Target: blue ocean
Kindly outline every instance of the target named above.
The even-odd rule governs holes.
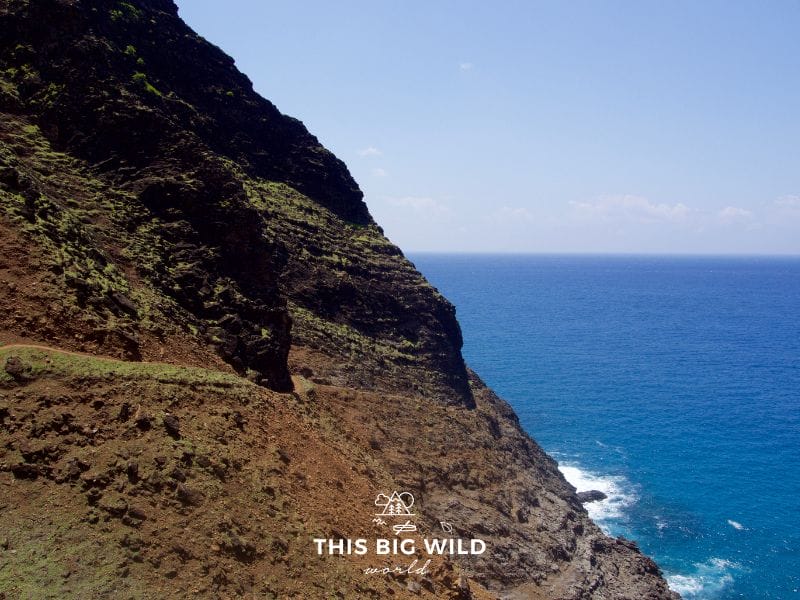
[[[490,386],[513,405],[527,431],[557,460],[566,478],[580,490],[597,489],[607,492],[608,500],[586,505],[592,517],[609,533],[634,539],[660,565],[672,588],[688,600],[800,599],[800,259],[782,258],[609,256],[419,255],[409,257],[431,282],[455,304],[464,335],[466,360]]]

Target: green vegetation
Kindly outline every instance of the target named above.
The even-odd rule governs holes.
[[[222,388],[256,389],[255,385],[238,376],[217,371],[194,367],[176,366],[159,363],[132,362],[23,347],[0,347],[0,366],[4,366],[9,357],[18,357],[25,366],[25,376],[31,379],[48,377],[78,379],[82,381],[127,380],[145,380],[161,383]],[[13,380],[3,369],[0,373],[0,384],[9,385]]]
[[[323,225],[329,216],[329,212],[309,198],[285,183],[270,181],[245,179],[244,184],[249,198],[253,205],[260,210],[265,212],[268,216],[273,214],[288,218],[297,223]]]
[[[0,190],[0,210],[42,250],[43,268],[49,272],[52,281],[61,280],[73,294],[59,294],[58,305],[72,318],[85,323],[91,329],[99,328],[109,331],[131,331],[132,316],[143,330],[171,331],[181,328],[175,320],[158,318],[166,312],[173,316],[181,311],[174,301],[148,286],[132,287],[112,257],[98,250],[105,246],[104,237],[109,230],[124,231],[124,224],[140,210],[126,193],[109,190],[101,183],[82,171],[72,158],[53,150],[37,126],[26,122],[9,120],[10,133],[0,144],[0,162],[47,185],[47,195],[26,197]],[[114,238],[124,258],[137,264],[156,267],[166,251],[158,241],[158,226],[145,224],[127,238]],[[124,316],[110,297],[116,293],[122,294],[134,303],[139,314]],[[19,158],[18,147],[25,147],[24,161]],[[77,189],[81,191],[77,196],[70,195]]]
[[[65,587],[69,588],[69,596],[77,598],[104,597],[144,597],[146,591],[140,582],[121,580],[117,566],[126,556],[111,534],[107,534],[103,553],[97,553],[97,540],[84,539],[80,534],[80,524],[77,519],[72,522],[47,518],[27,520],[23,523],[9,524],[8,531],[14,538],[14,552],[4,552],[4,560],[0,570],[0,589],[10,594],[9,598],[31,598],[57,600],[65,597]],[[80,573],[66,580],[63,574],[70,572],[79,561],[88,559],[90,563],[86,565],[88,573]],[[64,547],[63,551],[54,552],[54,548]]]
[[[52,107],[64,91],[65,87],[64,85],[49,83],[45,89],[36,94],[35,98],[32,98],[32,102],[38,105],[48,107]]]
[[[0,78],[0,96],[9,96],[15,99],[18,99],[18,90],[16,86],[12,83],[4,78]]]
[[[52,262],[52,270],[60,274],[69,286],[81,290],[84,297],[94,297],[101,298],[115,292],[128,294],[130,289],[127,279],[108,259],[96,251],[92,252],[91,236],[83,221],[91,216],[91,212],[74,208],[60,207],[48,198],[40,196],[35,205],[37,212],[33,223],[26,223],[21,216],[27,203],[21,195],[9,195],[7,200],[3,204],[7,212],[19,222],[25,223],[24,229],[35,236],[46,251]]]
[[[315,201],[283,182],[252,179],[240,171],[239,175],[251,203],[264,216],[264,226],[271,236],[294,248],[296,253],[292,259],[298,272],[305,264],[314,265],[308,275],[313,278],[316,269],[329,281],[324,286],[363,286],[362,275],[364,268],[384,269],[397,267],[398,251],[374,224],[358,225],[346,222]],[[338,321],[326,317],[291,300],[288,307],[294,321],[293,334],[299,343],[316,348],[333,348],[347,357],[347,361],[363,369],[365,363],[373,362],[384,373],[424,363],[425,347],[422,341],[406,339],[399,335],[372,335],[347,323],[347,316]],[[437,299],[442,297],[418,274],[413,273],[416,284]],[[331,281],[331,274],[337,279]]]
[[[86,290],[87,294],[101,296],[112,292],[129,293],[129,285],[126,279],[107,258],[95,250],[88,226],[95,218],[95,208],[70,206],[71,202],[65,201],[66,206],[60,205],[50,198],[42,195],[32,201],[18,194],[3,193],[2,209],[27,232],[35,237],[51,261],[52,271],[62,275],[67,282],[76,283]],[[64,155],[53,151],[36,125],[20,123],[18,129],[21,133],[18,140],[32,150],[30,160],[41,169],[40,176],[61,177],[75,167],[72,161]],[[80,181],[85,190],[91,193],[95,181]],[[0,146],[0,155],[14,155],[14,149]]]
[[[159,90],[149,82],[145,73],[137,71],[132,76],[132,81],[139,86],[146,92],[154,95],[159,97],[163,96],[162,92]]]
[[[387,339],[377,339],[366,336],[347,324],[337,323],[323,318],[304,308],[290,302],[289,309],[291,315],[295,322],[295,328],[302,330],[307,342],[316,342],[319,346],[323,346],[332,344],[341,350],[348,349],[351,359],[357,361],[362,357],[368,356],[373,357],[378,356],[388,360],[397,360],[407,363],[415,362],[418,358],[413,351],[418,347],[414,343],[407,340],[397,342]]]
[[[40,76],[39,72],[31,65],[26,63],[19,66],[20,67],[11,66],[7,66],[4,70],[0,70],[0,80],[5,79],[10,83],[12,82],[24,82],[28,83],[37,82]]]
[[[130,58],[135,58],[136,65],[140,67],[144,67],[146,63],[143,58],[138,56],[137,50],[135,46],[128,44],[123,51],[124,55]],[[145,84],[146,82],[146,76],[145,78]]]
[[[129,2],[117,2],[117,7],[110,10],[109,13],[111,20],[115,22],[120,21],[135,22],[140,20],[143,14],[141,10]]]
[[[341,253],[334,253],[322,258],[335,267],[347,267],[350,263],[347,255],[354,255],[362,256],[374,250],[381,253],[394,248],[391,242],[382,235],[377,226],[373,224],[365,225],[345,222],[311,199],[285,183],[265,180],[253,180],[241,175],[249,198],[253,205],[265,214],[267,227],[277,220],[270,217],[279,217],[278,221],[285,220],[303,230],[308,230],[312,224],[323,231],[331,229],[342,229],[351,235],[345,240],[337,240],[336,246],[341,247]],[[345,246],[340,245],[345,241]]]

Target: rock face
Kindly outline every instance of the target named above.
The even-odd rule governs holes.
[[[251,81],[234,68],[233,60],[190,30],[177,16],[177,8],[171,0],[144,0],[136,3],[83,0],[79,2],[53,0],[37,1],[4,0],[2,42],[6,67],[17,70],[12,74],[22,103],[32,110],[56,147],[73,152],[105,172],[116,171],[121,184],[154,167],[162,160],[179,161],[179,174],[209,154],[232,160],[253,176],[287,184],[308,195],[348,221],[364,225],[372,222],[360,191],[343,164],[319,144],[299,121],[283,115],[268,101],[253,93]]]
[[[15,480],[8,537],[22,552],[0,568],[0,590],[23,596],[47,588],[57,597],[101,597],[123,580],[134,597],[168,597],[194,586],[200,596],[306,597],[338,591],[341,597],[404,597],[673,598],[655,565],[630,542],[608,538],[589,520],[579,498],[548,456],[522,431],[512,410],[467,369],[461,356],[461,334],[452,305],[430,286],[375,224],[350,173],[300,124],[257,95],[229,57],[186,27],[171,0],[0,0],[0,302],[0,342],[24,345],[1,350],[0,394],[0,484]],[[359,560],[323,560],[312,552],[311,537],[370,537],[371,497],[394,488],[414,492],[423,528],[431,533],[445,516],[459,536],[486,539],[488,551],[470,563],[438,561],[428,579],[364,579]],[[63,582],[25,564],[40,552],[25,535],[32,523],[42,540],[53,536],[83,560],[59,557]],[[48,519],[45,498],[54,499],[58,520]],[[349,508],[331,512],[332,496]],[[100,361],[73,352],[110,357]]]
[[[370,363],[371,372],[385,372],[387,360],[398,371],[398,387],[421,387],[452,402],[470,403],[466,372],[459,354],[461,337],[452,306],[426,283],[373,223],[358,188],[343,163],[323,148],[299,121],[282,115],[272,104],[255,94],[248,79],[233,67],[233,60],[185,27],[172,1],[110,4],[100,1],[62,2],[8,2],[0,15],[0,44],[5,77],[0,104],[7,112],[34,120],[51,148],[82,160],[82,175],[94,185],[93,198],[80,201],[80,211],[102,203],[114,227],[136,242],[124,249],[144,277],[192,315],[225,360],[243,373],[251,370],[277,390],[290,387],[285,359],[290,345],[286,298],[295,306],[295,338],[338,353],[348,365]],[[9,173],[8,190],[27,198],[16,208],[17,214],[55,219],[70,217],[40,189],[45,169],[59,169],[42,157],[23,168]],[[73,282],[79,296],[91,296],[90,275],[81,273]],[[354,375],[347,381],[359,384],[373,376]],[[64,234],[53,243],[65,245]]]
[[[586,503],[605,500],[607,496],[604,492],[597,490],[591,490],[587,491],[578,492],[576,495],[578,499],[581,503]]]

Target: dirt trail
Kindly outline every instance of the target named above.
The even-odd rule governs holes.
[[[164,362],[144,361],[128,361],[106,356],[79,352],[37,344],[13,343],[15,344],[0,345],[0,352],[9,349],[19,348],[22,349],[33,349],[73,356],[113,362],[162,366],[196,368],[185,365]],[[205,370],[216,370],[210,368]]]

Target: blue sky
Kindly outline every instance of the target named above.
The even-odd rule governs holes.
[[[298,118],[347,165],[363,190],[370,209],[389,237],[405,250],[528,252],[738,253],[800,254],[800,2],[629,1],[565,2],[326,1],[178,0],[181,16],[202,35],[231,55],[260,92],[283,112]]]

